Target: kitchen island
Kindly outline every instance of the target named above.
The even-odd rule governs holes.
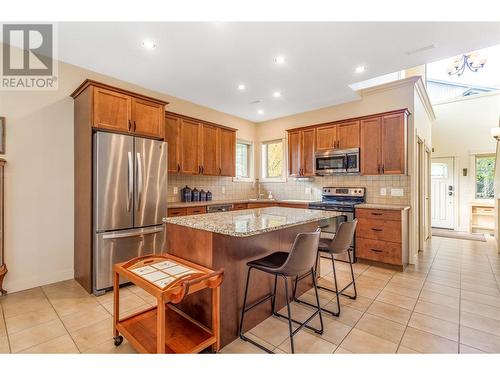
[[[209,268],[216,269],[224,268],[224,280],[222,284],[220,305],[221,309],[221,346],[227,345],[237,337],[247,271],[246,263],[251,260],[265,256],[276,251],[288,251],[298,233],[314,231],[319,226],[323,226],[341,214],[336,212],[282,207],[270,207],[266,208],[167,218],[167,252]],[[199,292],[186,299],[179,307],[187,313],[205,324],[210,325],[211,319],[211,297],[209,293]],[[251,303],[271,292],[274,279],[268,275],[256,272],[249,289],[248,302]],[[244,331],[250,329],[271,315],[271,303],[258,306],[247,315]],[[276,302],[278,310],[285,305],[283,281],[279,280]],[[305,278],[299,285],[298,291],[299,295],[312,287],[312,282]]]

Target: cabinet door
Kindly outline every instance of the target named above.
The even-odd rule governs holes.
[[[301,172],[301,134],[299,130],[295,132],[290,132],[288,135],[288,172],[289,176],[299,176]]]
[[[381,165],[382,163],[382,173],[387,174],[405,174],[405,113],[398,114],[383,116],[381,128],[382,150]]]
[[[316,151],[323,151],[330,150],[336,148],[337,144],[337,125],[331,124],[332,125],[323,126],[316,128]]]
[[[337,125],[338,145],[340,149],[356,148],[360,148],[360,126],[359,121],[354,121],[352,122],[342,123]]]
[[[131,130],[131,114],[132,100],[130,96],[105,89],[94,87],[93,98],[93,126],[99,128],[127,132]]]
[[[312,129],[305,130],[301,132],[302,136],[302,176],[314,176],[315,174],[314,156],[315,150],[316,132],[314,128]]]
[[[165,140],[168,144],[168,173],[178,173],[181,171],[180,156],[180,146],[179,148],[180,139],[181,121],[178,117],[167,114],[165,120]]]
[[[180,148],[181,162],[181,173],[188,174],[200,174],[199,152],[200,138],[199,123],[189,120],[182,119],[181,122]]]
[[[360,127],[361,127],[360,136],[360,150],[361,172],[362,175],[376,175],[380,173],[381,145],[381,119],[379,117],[361,120]]]
[[[159,138],[163,138],[164,116],[164,109],[163,105],[149,101],[137,98],[132,98],[132,107],[133,131],[135,134]]]
[[[220,128],[219,133],[220,165],[219,174],[223,176],[235,176],[235,169],[236,147],[236,132],[231,130]]]
[[[218,128],[212,125],[201,123],[201,158],[200,162],[202,169],[202,174],[207,175],[219,175],[219,158],[220,154],[219,150],[218,133]]]

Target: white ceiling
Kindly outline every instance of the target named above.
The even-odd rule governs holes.
[[[462,53],[500,43],[500,23],[273,23],[58,23],[59,58],[63,61],[111,76],[250,120],[258,122],[358,99],[356,93],[349,88],[349,84]],[[152,51],[141,46],[144,39],[156,41],[157,47]],[[276,55],[285,55],[287,62],[279,66],[273,62]],[[367,67],[364,73],[356,74],[353,69],[361,64]],[[236,90],[239,83],[247,85],[244,93]],[[276,100],[272,95],[275,90],[281,91],[282,97]],[[408,54],[430,45],[436,48]],[[250,103],[261,99],[260,105]],[[261,109],[265,112],[259,116],[257,109]]]

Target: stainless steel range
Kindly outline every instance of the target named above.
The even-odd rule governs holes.
[[[309,209],[315,209],[341,212],[345,216],[340,216],[335,220],[331,220],[328,225],[322,228],[322,237],[327,238],[333,238],[337,230],[338,225],[343,221],[350,221],[354,219],[355,205],[365,202],[365,195],[366,191],[364,187],[323,187],[322,192],[322,199],[321,201],[309,203]],[[353,259],[356,259],[355,255],[354,244],[353,244],[352,249]]]

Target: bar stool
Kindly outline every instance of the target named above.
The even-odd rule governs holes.
[[[325,239],[321,239],[319,243],[317,257],[319,258],[319,253],[329,253],[332,263],[335,289],[333,289],[318,285],[317,288],[329,291],[335,293],[337,302],[337,312],[322,307],[321,310],[336,316],[340,316],[340,302],[339,298],[341,294],[353,300],[357,298],[357,292],[356,288],[351,256],[350,252],[352,241],[353,241],[357,224],[357,218],[352,221],[342,222],[338,228],[335,237],[331,240]],[[334,256],[347,253],[352,280],[350,283],[340,290],[338,288]],[[296,296],[297,283],[309,274],[308,273],[296,278],[294,288],[294,301],[314,307],[314,305],[299,299]],[[354,295],[350,295],[343,293],[343,292],[352,285],[354,290]],[[318,261],[316,261],[315,272],[317,271],[317,265]]]
[[[242,340],[249,342],[263,350],[269,353],[274,353],[248,337],[244,336],[243,331],[243,326],[245,313],[271,298],[272,314],[278,317],[288,319],[291,350],[294,354],[294,345],[293,336],[301,329],[305,327],[310,329],[319,334],[323,334],[323,323],[319,299],[316,282],[316,277],[315,262],[317,258],[317,249],[319,244],[320,234],[319,227],[315,232],[309,233],[299,233],[296,237],[294,242],[289,252],[275,252],[265,257],[251,261],[247,263],[248,270],[244,298],[239,330],[239,335]],[[311,274],[314,288],[316,296],[317,306],[311,305],[317,309],[305,322],[300,322],[292,318],[291,314],[290,301],[288,287],[288,278],[296,278],[298,275]],[[274,275],[274,289],[272,293],[264,297],[247,307],[247,297],[251,271],[254,267],[257,270]],[[283,278],[285,286],[285,293],[288,316],[279,313],[275,309],[277,282],[278,276]],[[308,324],[318,313],[320,321],[320,330],[310,326]],[[292,322],[300,326],[293,331]]]

